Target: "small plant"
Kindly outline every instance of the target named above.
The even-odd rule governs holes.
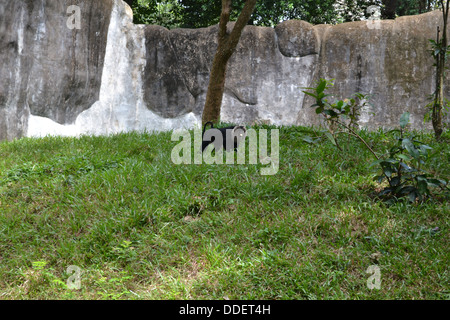
[[[424,107],[429,110],[425,113],[424,118],[424,122],[428,122],[432,121],[433,113],[433,109],[438,103],[435,99],[434,94],[429,96],[430,103],[429,103]],[[442,106],[442,117],[445,118],[450,112],[450,100],[444,97],[443,102],[444,102]],[[444,128],[447,127],[448,129],[448,124],[444,122],[443,124]]]
[[[115,247],[112,248],[113,254],[119,261],[123,261],[125,263],[129,263],[137,259],[137,254],[134,247],[130,245],[133,243],[131,241],[123,240],[120,244],[119,246]]]
[[[437,71],[437,83],[435,92],[429,96],[430,103],[425,106],[428,110],[424,116],[424,121],[426,122],[431,121],[436,132],[436,136],[440,137],[440,133],[437,133],[436,130],[439,130],[438,126],[445,126],[445,122],[441,124],[436,122],[441,122],[443,118],[445,118],[450,111],[450,101],[442,95],[442,92],[440,92],[442,84],[440,83],[441,79],[439,78],[440,70],[441,68],[444,77],[445,75],[445,70],[449,69],[445,67],[445,63],[448,59],[450,52],[450,46],[445,45],[443,39],[436,39],[438,40],[429,39],[431,46],[430,52],[436,62],[432,65],[435,66]],[[439,27],[438,29],[438,36],[439,34]]]
[[[448,57],[449,47],[447,44],[447,27],[450,1],[440,1],[440,5],[443,15],[443,33],[441,38],[440,35],[440,26],[437,27],[437,36],[436,41],[430,39],[431,44],[432,46],[431,53],[435,61],[436,73],[435,90],[433,96],[433,101],[431,104],[431,119],[435,135],[435,139],[439,141],[443,132],[443,110],[445,106],[444,98],[445,74],[446,67],[445,66]]]
[[[337,134],[346,133],[358,138],[366,145],[366,147],[374,153],[367,143],[357,134],[356,130],[358,126],[357,122],[360,116],[360,111],[368,105],[369,96],[361,93],[357,93],[350,99],[339,100],[332,103],[326,98],[332,95],[324,93],[326,90],[333,86],[333,80],[320,79],[316,88],[303,88],[314,91],[302,91],[306,94],[316,99],[316,103],[311,106],[316,108],[316,113],[322,115],[325,121],[327,130],[325,134],[330,141],[338,148],[342,151],[342,149],[337,139]],[[311,138],[307,138],[308,140],[312,140]]]
[[[320,79],[316,88],[305,88],[314,91],[302,91],[306,94],[316,99],[316,103],[311,106],[316,108],[316,113],[323,116],[327,125],[326,135],[333,144],[342,151],[337,138],[337,134],[344,133],[353,136],[360,140],[376,159],[371,165],[379,165],[382,173],[374,178],[381,184],[386,178],[389,185],[380,192],[378,196],[385,196],[397,198],[406,197],[412,202],[424,200],[430,194],[430,187],[435,187],[448,190],[448,182],[441,179],[436,179],[423,170],[423,165],[428,156],[428,151],[431,147],[415,139],[415,135],[406,136],[405,129],[409,122],[410,113],[406,112],[400,117],[400,129],[391,130],[390,132],[399,134],[395,137],[396,144],[390,148],[386,156],[379,156],[358,133],[356,127],[359,111],[366,104],[367,96],[362,94],[355,94],[356,98],[341,100],[331,103],[327,100],[330,95],[324,93],[333,83],[324,79]],[[310,137],[304,141],[313,141]]]
[[[446,188],[447,184],[446,180],[432,178],[429,173],[423,170],[423,165],[428,157],[428,152],[431,147],[417,140],[415,136],[405,134],[405,129],[409,122],[410,113],[406,112],[400,117],[400,129],[391,130],[395,135],[396,144],[389,149],[388,157],[383,159],[379,159],[372,163],[372,165],[380,165],[382,174],[374,178],[380,183],[385,179],[389,182],[389,186],[380,191],[379,196],[390,195],[397,198],[406,197],[412,202],[424,200],[426,197],[431,195],[429,187]]]
[[[103,276],[94,282],[98,287],[97,294],[101,296],[103,299],[112,300],[119,300],[122,296],[127,295],[131,293],[126,287],[126,283],[134,277],[129,275],[127,271],[120,271],[118,276],[109,278]]]
[[[44,270],[45,267],[48,263],[46,261],[40,260],[42,261],[34,261],[32,262],[32,266],[34,270],[39,271]]]
[[[66,284],[54,274],[55,270],[47,267],[48,262],[43,260],[37,261],[32,261],[32,268],[20,273],[26,279],[20,287],[26,295],[31,296],[37,295],[39,294],[48,288],[53,288],[56,290],[67,289]]]

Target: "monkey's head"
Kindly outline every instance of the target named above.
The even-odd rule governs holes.
[[[202,149],[202,153],[208,145],[212,143],[214,144],[216,151],[223,147],[227,151],[236,150],[238,146],[241,142],[245,140],[247,132],[245,126],[231,126],[223,128],[212,128],[205,131],[206,124],[205,124],[203,132]],[[218,136],[222,139],[217,139]]]
[[[244,140],[246,136],[247,132],[245,127],[243,126],[235,126],[233,129],[233,135],[237,141],[238,143]]]

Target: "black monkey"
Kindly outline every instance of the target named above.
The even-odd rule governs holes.
[[[222,147],[227,151],[231,151],[233,149],[236,151],[238,146],[240,142],[244,140],[246,136],[246,130],[244,126],[231,126],[223,128],[214,128],[212,122],[206,122],[203,128],[202,137],[202,153],[209,144],[214,143],[215,139],[214,135],[210,137],[211,140],[205,140],[205,133],[206,127],[209,123],[211,125],[211,129],[207,130],[206,132],[213,130],[219,130],[222,136],[222,145],[215,145],[216,151]],[[227,141],[232,141],[231,145],[232,149],[227,148]]]

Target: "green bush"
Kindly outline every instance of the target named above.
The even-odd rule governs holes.
[[[405,130],[409,122],[410,115],[407,111],[401,117],[399,123],[400,128],[389,131],[394,134],[390,143],[392,145],[386,154],[380,154],[371,149],[373,144],[366,141],[356,130],[360,110],[367,104],[368,96],[360,93],[354,94],[355,98],[340,100],[331,103],[326,92],[334,82],[321,78],[315,88],[304,88],[311,91],[302,91],[306,94],[314,98],[317,102],[311,106],[316,108],[316,113],[323,116],[326,126],[325,136],[337,147],[342,151],[343,150],[337,137],[342,133],[358,138],[376,159],[370,166],[378,165],[381,171],[374,179],[380,183],[387,179],[388,185],[377,194],[384,199],[394,200],[405,197],[411,202],[422,201],[431,196],[431,189],[448,191],[448,181],[434,177],[423,169],[423,165],[429,158],[428,150],[433,148],[417,140],[413,134],[408,134]],[[318,142],[310,137],[305,137],[304,140],[308,142]]]

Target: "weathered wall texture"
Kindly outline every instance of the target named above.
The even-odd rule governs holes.
[[[42,0],[24,1],[1,0],[0,6],[0,139],[20,137],[27,133],[29,114],[45,117],[61,124],[73,122],[80,112],[89,108],[98,98],[101,79],[112,4],[111,0],[94,0],[86,1],[66,0],[50,1]],[[67,28],[67,8],[71,5],[78,5],[83,13],[81,17],[82,30]]]
[[[216,38],[217,26],[197,30],[182,29],[170,30],[157,26],[133,25],[131,9],[121,0],[35,0],[2,0],[0,6],[0,139],[11,139],[23,136],[97,134],[105,134],[133,130],[167,130],[198,125],[206,95],[210,67],[217,44]],[[341,99],[357,92],[372,94],[372,106],[363,112],[361,123],[371,129],[397,126],[399,115],[410,110],[414,128],[424,128],[423,117],[428,95],[432,93],[434,82],[433,60],[429,53],[428,39],[435,38],[436,26],[442,21],[441,12],[436,12],[384,21],[354,22],[334,26],[326,25],[313,26],[305,21],[287,21],[274,28],[246,26],[236,52],[229,63],[222,113],[222,121],[241,123],[265,122],[281,125],[307,125],[317,123],[317,116],[310,106],[313,102],[302,93],[301,88],[311,86],[320,78],[336,79],[333,91]],[[81,10],[81,29],[69,29],[66,24],[69,16],[66,9],[71,5],[78,5]]]
[[[442,23],[442,12],[435,12],[414,16],[401,17],[394,20],[371,22],[355,22],[338,25],[332,27],[324,26],[315,26],[322,43],[316,78],[336,79],[336,85],[333,91],[338,97],[348,97],[356,92],[371,94],[373,107],[366,111],[361,121],[370,128],[397,126],[399,117],[403,112],[408,111],[412,113],[411,122],[415,128],[424,128],[423,119],[425,107],[429,102],[428,97],[433,91],[435,83],[435,74],[434,61],[429,52],[430,48],[429,39],[436,39],[436,27]],[[447,77],[446,88],[446,97],[450,94],[450,89]],[[304,123],[306,119],[299,113],[298,121]],[[309,99],[305,99],[307,103],[311,103]]]

